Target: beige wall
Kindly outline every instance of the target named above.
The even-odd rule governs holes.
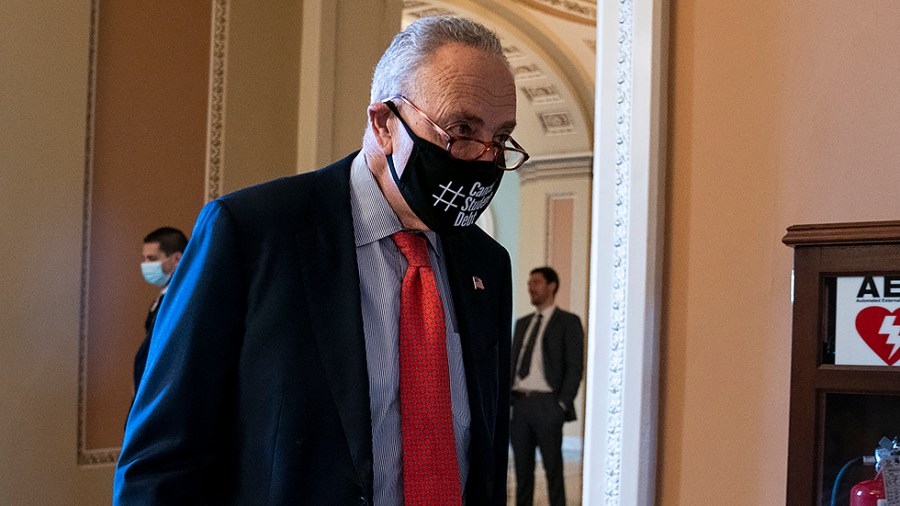
[[[803,223],[895,219],[900,215],[900,143],[896,142],[900,126],[900,72],[895,51],[900,45],[900,4],[881,0],[851,4],[835,2],[729,2],[692,0],[671,3],[669,105],[664,315],[662,334],[658,505],[712,504],[713,498],[744,506],[784,504],[786,475],[791,311],[789,296],[793,252],[779,242],[787,225]]]
[[[120,447],[126,415],[133,395],[133,359],[144,335],[146,313],[160,291],[142,280],[139,267],[143,236],[161,226],[180,228],[188,237],[204,200],[204,187],[211,4],[197,1],[184,6],[179,0],[147,2],[139,0],[101,1],[97,41],[96,96],[94,103],[94,157],[91,172],[90,249],[85,347],[84,450],[105,450],[103,460],[112,460],[110,449]]]
[[[112,465],[81,465],[77,464],[79,349],[83,219],[85,196],[85,153],[91,18],[91,1],[10,1],[0,2],[0,178],[0,257],[4,266],[0,278],[0,504],[107,504],[111,501]],[[287,33],[310,0],[285,0],[262,12],[235,0],[236,15],[229,89],[233,96],[226,109],[229,128],[245,130],[243,139],[225,138],[224,191],[295,171],[298,61],[301,36]],[[354,58],[341,58],[331,53],[333,73],[326,83],[334,88],[339,78],[350,91],[367,87],[373,54],[382,52],[396,28],[376,19],[376,26],[366,32],[363,28],[373,12],[394,13],[399,26],[399,1],[372,0],[365,10],[356,3],[343,4],[333,26],[339,51],[353,51]],[[336,138],[327,150],[344,152],[358,146],[366,116],[358,111],[352,116],[332,103],[321,112],[332,116]],[[277,25],[277,33],[270,34],[270,59],[262,61],[251,32],[262,23]],[[141,183],[112,169],[108,183],[138,187]],[[112,76],[112,83],[150,83],[137,76]],[[152,97],[140,108],[154,110],[153,101],[172,102],[170,97]],[[191,147],[189,165],[204,159]],[[109,153],[122,155],[123,146],[112,142]],[[112,113],[128,107],[127,101],[113,106]],[[149,163],[146,153],[136,154],[142,163]],[[264,132],[250,132],[256,126]],[[256,79],[247,78],[256,70]]]
[[[76,468],[76,418],[83,186],[84,151],[90,6],[89,1],[7,0],[0,2],[0,167],[0,257],[0,385],[0,504],[104,504],[102,487],[93,470]]]
[[[283,0],[266,3],[264,9],[254,0],[229,0],[228,46],[225,103],[223,190],[227,192],[282,176],[313,170],[360,149],[366,119],[371,73],[377,60],[400,26],[400,0]]]
[[[779,243],[786,227],[794,223],[894,219],[900,214],[898,183],[900,97],[897,93],[900,4],[885,1],[856,4],[811,1],[727,3],[710,0],[687,0],[671,4],[671,29],[665,283],[662,352],[658,504],[667,505],[710,504],[710,496],[739,506],[784,503],[790,346],[790,249]],[[0,504],[108,504],[110,468],[76,467],[75,453],[83,169],[90,6],[88,1],[7,0],[0,3],[0,212],[0,259],[0,364]]]
[[[225,105],[223,194],[232,191],[278,177],[294,173],[297,136],[297,97],[301,33],[298,29],[302,19],[302,0],[267,2],[264,7],[252,0],[230,0],[228,4],[229,16],[228,28]]]

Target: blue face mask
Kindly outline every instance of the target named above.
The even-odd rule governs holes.
[[[167,274],[163,272],[161,261],[156,261],[154,262],[141,262],[141,268],[142,274],[145,280],[152,285],[162,287],[166,285],[171,277],[171,274]]]

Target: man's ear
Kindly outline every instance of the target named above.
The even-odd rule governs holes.
[[[381,102],[370,104],[367,110],[369,121],[371,125],[371,130],[380,148],[385,155],[392,154],[393,149],[392,134],[388,125],[389,120],[393,115],[387,105]]]
[[[172,254],[176,266],[180,261],[182,256],[182,252],[177,251]]]

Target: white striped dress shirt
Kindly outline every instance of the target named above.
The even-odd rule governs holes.
[[[364,155],[360,153],[353,161],[351,169],[351,200],[360,283],[372,419],[372,430],[374,469],[374,501],[376,506],[398,506],[403,504],[402,465],[399,394],[399,326],[401,282],[407,268],[407,261],[389,236],[402,229],[401,223],[387,202],[366,164]],[[439,237],[434,232],[426,232],[429,248],[429,256],[445,312],[453,421],[461,484],[464,491],[469,464],[468,457],[470,415],[460,339],[457,329],[451,294],[447,281],[446,269]]]

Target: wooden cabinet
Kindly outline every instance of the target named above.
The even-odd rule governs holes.
[[[789,227],[782,242],[794,249],[793,313],[787,505],[829,505],[832,487],[842,465],[857,457],[871,455],[881,438],[900,436],[900,221],[838,224],[800,225]],[[843,477],[839,504],[848,504],[846,498],[852,485],[876,475],[873,467],[854,466]]]

